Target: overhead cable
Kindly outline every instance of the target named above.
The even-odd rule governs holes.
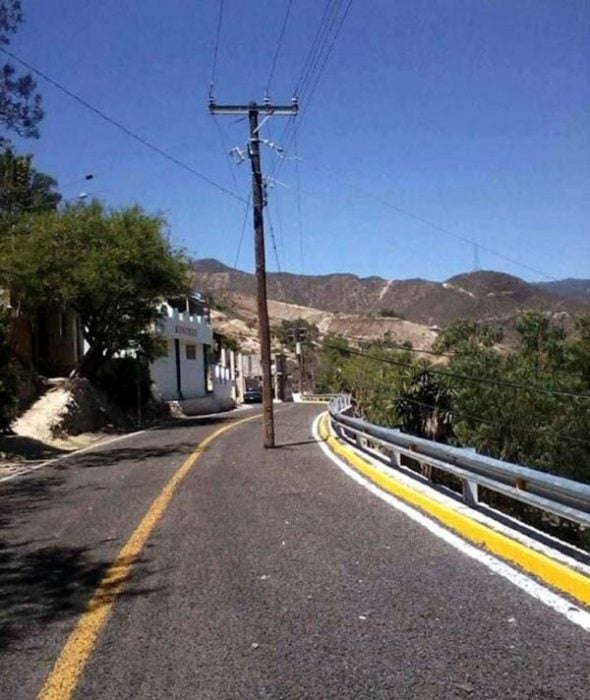
[[[288,0],[287,6],[284,18],[277,42],[269,76],[266,87],[266,96],[269,96],[271,86],[282,45],[291,10],[293,0]]]
[[[388,397],[393,401],[405,401],[432,410],[436,410],[442,413],[446,413],[454,415],[458,417],[488,425],[497,429],[526,434],[533,432],[538,433],[545,433],[551,428],[540,426],[533,426],[526,428],[516,427],[511,424],[509,425],[496,422],[486,418],[450,408],[441,408],[404,396]],[[560,432],[558,439],[575,444],[590,445],[590,441],[565,435]]]
[[[251,201],[251,193],[247,199],[245,204],[243,221],[239,238],[235,259],[233,268],[237,271],[237,267],[240,253],[246,228]]]
[[[330,30],[334,23],[339,7],[343,0],[327,0],[324,10],[312,41],[294,90],[295,96],[300,96],[304,91],[311,76],[317,65],[320,56],[326,43]]]
[[[277,267],[277,270],[280,274],[281,268],[277,246],[275,234],[270,211],[270,205],[267,210],[269,226],[274,254]]]
[[[214,82],[216,74],[218,53],[219,48],[222,24],[223,18],[224,0],[220,0],[215,42],[214,47],[212,67],[209,90],[209,97],[211,98],[213,94]]]
[[[441,376],[480,384],[536,393],[544,395],[568,398],[590,400],[590,393],[583,394],[567,391],[555,390],[499,379],[491,379],[466,375],[450,371],[437,369],[431,366],[424,371]],[[360,351],[351,348],[347,348],[329,343],[323,343],[326,347],[337,350],[345,354],[358,356],[375,361],[412,370],[421,370],[414,365],[396,360],[392,358],[381,357]]]
[[[362,196],[366,197],[438,231],[470,245],[476,245],[480,248],[499,258],[507,260],[513,264],[528,269],[534,269],[523,263],[505,256],[499,252],[482,246],[476,241],[461,236],[400,206],[388,199],[362,188],[330,167],[315,162],[306,158],[299,160],[304,160],[313,167],[328,173],[335,179],[340,181]],[[512,304],[523,310],[527,310],[535,312],[538,310],[507,295],[498,294],[497,290],[475,278],[471,278],[470,283],[494,295],[496,299]],[[552,277],[538,270],[538,274],[555,281]]]
[[[216,116],[212,114],[211,117],[214,122],[226,164],[230,174],[236,194],[242,199],[241,197],[237,180],[234,170],[230,161],[230,152],[227,146],[221,126]]]
[[[7,55],[69,97],[74,100],[99,117],[142,145],[185,170],[216,189],[237,200],[245,203],[244,199],[200,172],[191,166],[165,151],[158,146],[149,141],[90,103],[43,72],[22,59],[1,45],[0,51]]]

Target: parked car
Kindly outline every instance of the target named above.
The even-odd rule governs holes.
[[[245,403],[262,403],[262,392],[258,389],[249,389],[244,392],[243,399]]]

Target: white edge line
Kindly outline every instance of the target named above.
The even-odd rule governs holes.
[[[472,545],[404,502],[381,489],[366,479],[332,452],[321,438],[318,430],[319,422],[325,414],[320,414],[314,421],[312,428],[314,437],[325,454],[332,461],[348,476],[376,496],[464,554],[484,565],[495,574],[500,576],[563,616],[587,632],[590,632],[590,612],[578,607],[574,603],[546,587],[494,556]]]
[[[0,483],[8,482],[31,473],[40,469],[65,460],[94,449],[142,434],[153,428],[148,428],[142,430],[114,437],[110,439],[95,442],[85,447],[64,454],[31,467],[22,470],[10,475],[0,478]]]

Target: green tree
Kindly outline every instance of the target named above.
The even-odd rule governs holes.
[[[400,425],[403,430],[414,435],[441,442],[448,442],[453,435],[452,426],[452,392],[439,381],[435,377],[427,368],[416,373],[402,388],[399,397],[395,402],[395,409],[400,421]]]
[[[516,329],[519,335],[519,347],[521,354],[534,362],[535,370],[559,366],[563,361],[563,353],[564,347],[563,342],[565,335],[563,328],[555,324],[546,315],[535,312],[528,312],[520,315],[516,322]]]
[[[13,132],[23,138],[39,138],[38,124],[44,116],[41,97],[37,90],[36,83],[30,74],[19,74],[11,62],[0,66],[0,147],[6,145],[7,140],[2,132]],[[0,46],[8,44],[11,37],[23,20],[22,5],[21,0],[0,0]]]
[[[0,221],[11,224],[22,213],[49,211],[55,210],[62,196],[56,191],[57,181],[53,178],[32,168],[32,155],[17,156],[11,148],[7,148],[0,155]]]
[[[455,345],[448,369],[457,376],[444,380],[453,391],[454,431],[462,444],[474,447],[480,452],[505,460],[528,465],[575,478],[590,480],[588,453],[590,446],[590,399],[571,399],[551,392],[589,393],[588,379],[590,354],[590,338],[584,320],[578,321],[578,337],[565,339],[563,330],[543,315],[526,313],[519,317],[516,324],[519,340],[516,349],[505,356],[492,348],[461,342]],[[478,383],[461,378],[462,375],[486,382]],[[501,384],[507,381],[519,386],[511,387]]]
[[[578,376],[580,384],[578,388],[581,391],[590,391],[590,315],[579,318],[576,322],[576,332],[575,336],[567,341],[565,347],[565,353],[568,369]]]
[[[305,350],[309,350],[313,348],[319,337],[319,332],[317,326],[302,318],[294,320],[282,320],[280,324],[272,329],[273,334],[282,346],[292,351],[295,351],[297,341],[301,342]]]
[[[503,340],[503,333],[501,329],[492,328],[489,326],[465,319],[459,319],[449,324],[437,339],[434,345],[434,349],[439,352],[444,352],[459,348],[463,348],[467,345],[485,347],[490,347]]]
[[[158,344],[149,326],[159,318],[158,304],[165,298],[180,296],[189,292],[188,266],[183,255],[171,247],[162,233],[164,222],[160,217],[147,215],[138,206],[118,211],[105,209],[98,201],[86,206],[82,204],[67,207],[61,211],[32,214],[20,218],[15,226],[19,244],[10,255],[9,284],[13,293],[26,308],[32,311],[49,303],[65,308],[71,308],[78,313],[89,348],[77,369],[78,374],[94,378],[103,364],[119,352],[126,350],[140,351],[149,359],[158,353]]]
[[[321,393],[329,393],[334,392],[347,391],[349,388],[343,375],[343,371],[350,356],[349,352],[350,346],[347,340],[340,336],[329,334],[325,338],[320,350],[319,357],[319,366],[316,381],[316,390]]]

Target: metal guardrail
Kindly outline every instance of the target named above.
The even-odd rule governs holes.
[[[462,482],[464,502],[472,506],[478,505],[480,486],[560,517],[590,527],[590,485],[546,473],[527,467],[480,455],[471,449],[459,448],[412,436],[395,429],[376,426],[364,420],[347,415],[351,412],[350,398],[345,395],[339,395],[330,401],[329,413],[333,427],[338,436],[355,444],[359,449],[382,459],[388,457],[392,468],[402,468],[401,455],[406,456],[419,463],[424,474],[434,467],[459,478]]]

